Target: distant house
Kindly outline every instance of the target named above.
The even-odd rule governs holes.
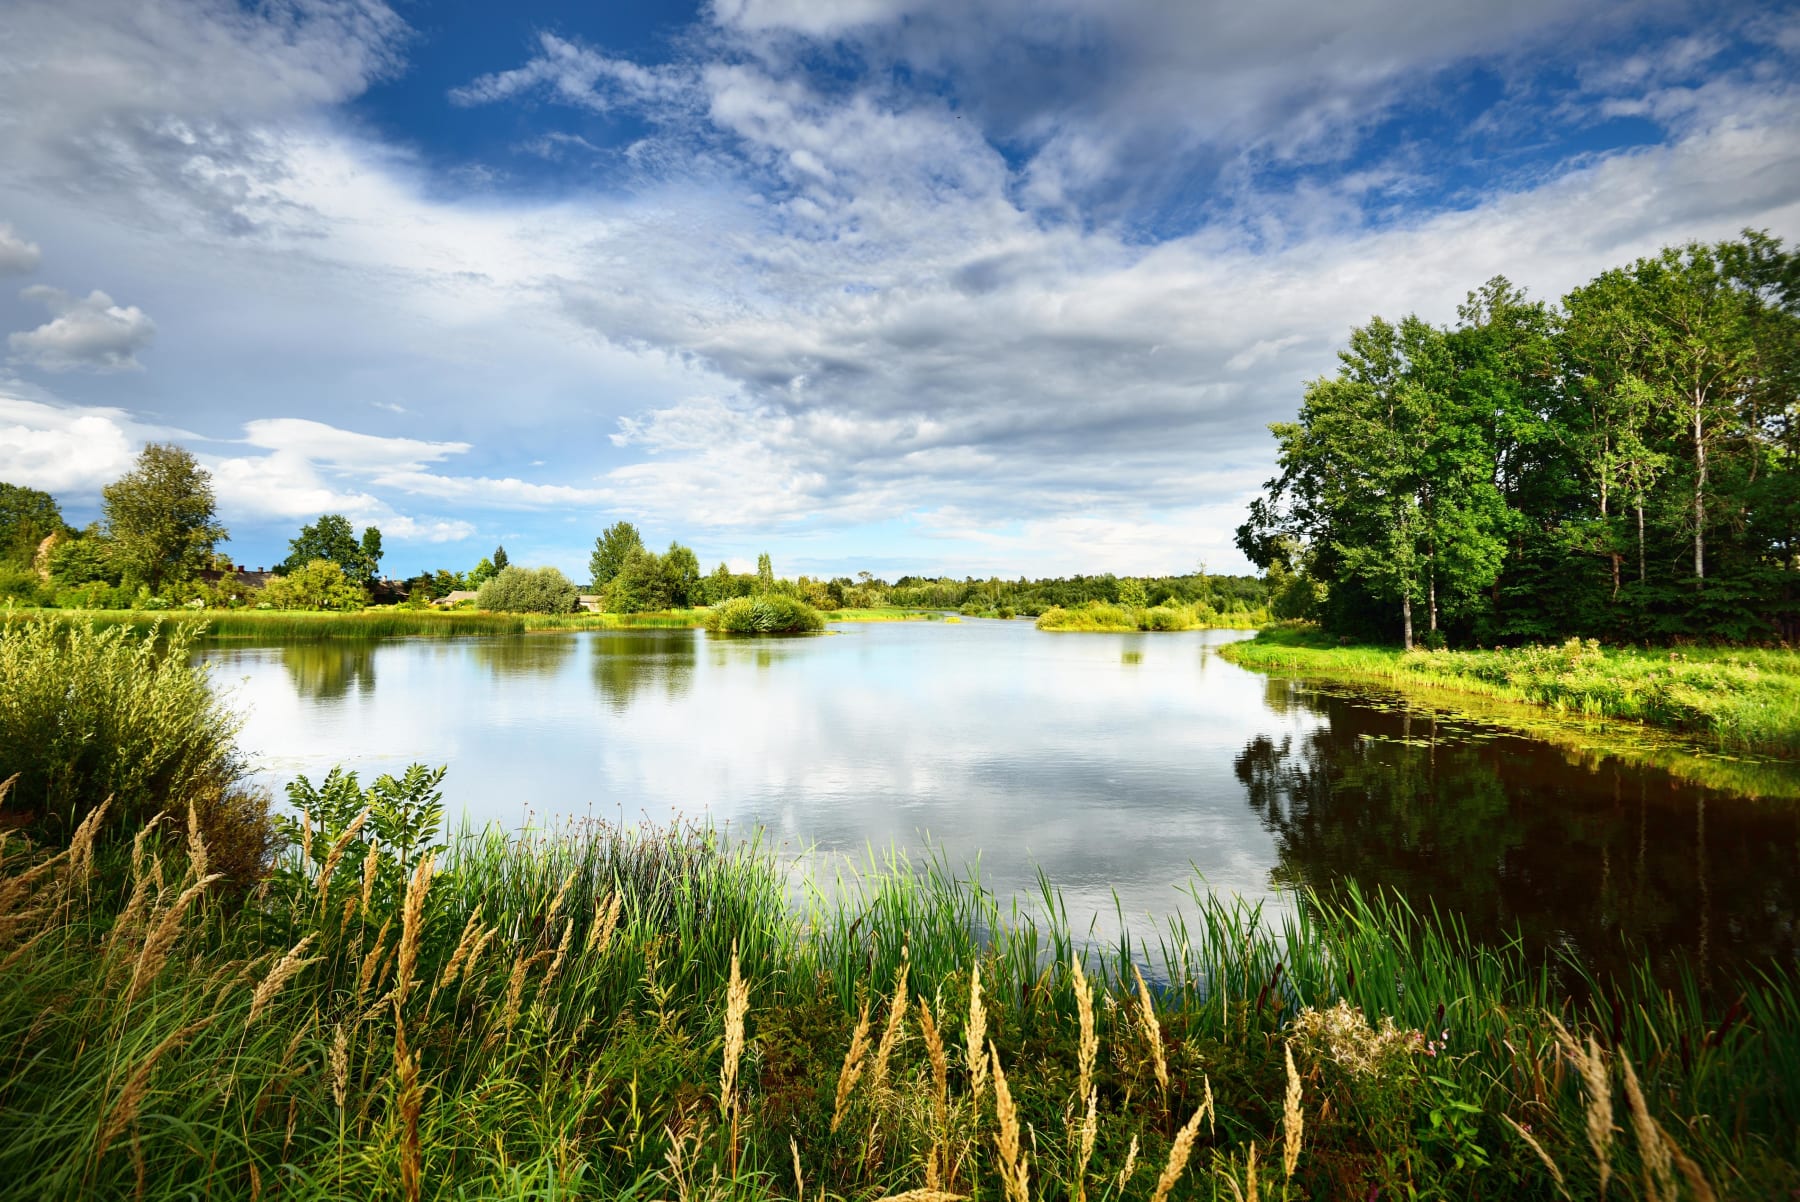
[[[378,605],[395,605],[408,598],[407,582],[385,578],[374,580],[368,587],[371,604]]]
[[[198,572],[198,577],[208,585],[217,588],[223,583],[235,582],[238,587],[245,590],[259,590],[265,587],[270,579],[279,573],[259,567],[254,569],[237,567],[222,569],[203,569]]]
[[[577,609],[586,612],[601,612],[603,599],[602,595],[596,594],[582,594],[577,596]]]
[[[436,599],[431,603],[435,606],[447,608],[453,606],[462,601],[473,601],[478,594],[473,590],[456,590]]]

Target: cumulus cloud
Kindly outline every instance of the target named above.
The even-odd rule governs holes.
[[[121,410],[104,408],[69,409],[17,396],[0,385],[0,479],[58,494],[91,494],[129,470],[137,446],[130,417]]]
[[[9,224],[0,221],[0,275],[28,273],[35,270],[41,261],[41,252],[38,245],[21,237]]]
[[[107,293],[96,289],[84,297],[76,297],[53,287],[39,285],[22,290],[21,298],[42,304],[52,314],[51,320],[34,329],[9,334],[8,343],[14,358],[50,371],[90,370],[100,372],[137,371],[142,367],[135,354],[149,346],[156,333],[155,323],[139,307],[118,305]]]

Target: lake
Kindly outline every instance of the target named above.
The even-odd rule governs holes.
[[[1642,757],[1598,753],[1578,739],[1534,738],[1382,691],[1328,687],[1245,671],[1215,654],[1241,631],[1117,635],[1040,633],[1028,621],[842,623],[821,637],[721,640],[697,631],[598,631],[492,638],[214,647],[204,655],[246,720],[241,740],[271,787],[342,764],[368,780],[416,761],[450,768],[443,788],[451,817],[515,827],[589,816],[630,822],[702,816],[737,833],[761,828],[790,853],[829,871],[833,857],[936,850],[999,894],[1034,903],[1039,868],[1060,888],[1076,927],[1111,936],[1117,907],[1131,923],[1170,913],[1197,883],[1283,907],[1293,885],[1390,885],[1421,909],[1437,904],[1486,938],[1519,929],[1532,947],[1566,946],[1602,969],[1625,963],[1627,939],[1665,965],[1686,956],[1706,981],[1748,964],[1800,954],[1800,805],[1766,784],[1736,789],[1729,760],[1710,765],[1700,784]]]

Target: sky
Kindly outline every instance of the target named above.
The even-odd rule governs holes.
[[[9,0],[0,7],[0,480],[49,490],[80,525],[146,441],[179,441],[209,468],[237,563],[273,564],[302,524],[332,511],[383,529],[389,574],[470,566],[502,542],[515,563],[558,565],[580,582],[598,532],[618,519],[744,570],[766,549],[783,575],[1246,571],[1231,534],[1275,462],[1267,423],[1292,418],[1306,381],[1331,372],[1349,329],[1376,314],[1451,323],[1464,294],[1500,272],[1543,299],[1663,245],[1759,229],[1800,238],[1800,10],[1791,5],[1418,0],[832,0],[720,0],[702,5],[400,0]]]

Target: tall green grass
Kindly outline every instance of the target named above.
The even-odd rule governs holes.
[[[1339,646],[1309,626],[1260,631],[1258,638],[1222,649],[1221,655],[1244,667],[1301,674],[1420,684],[1536,705],[1558,714],[1634,721],[1703,738],[1721,747],[1786,757],[1800,757],[1800,651],[1676,648],[1653,650],[1602,647],[1591,641],[1484,651],[1412,651],[1366,646]]]
[[[48,622],[91,621],[98,628],[123,627],[140,634],[159,627],[165,631],[187,626],[206,639],[235,640],[304,641],[334,639],[376,639],[398,637],[457,637],[519,633],[527,629],[526,620],[520,615],[385,608],[346,613],[258,610],[155,611],[26,611],[26,620]]]
[[[1096,601],[1069,608],[1053,607],[1039,616],[1036,623],[1039,630],[1089,632],[1174,631],[1203,628],[1253,629],[1266,619],[1265,613],[1240,611],[1220,614],[1205,604],[1187,605],[1171,603],[1150,607],[1135,607]]]

